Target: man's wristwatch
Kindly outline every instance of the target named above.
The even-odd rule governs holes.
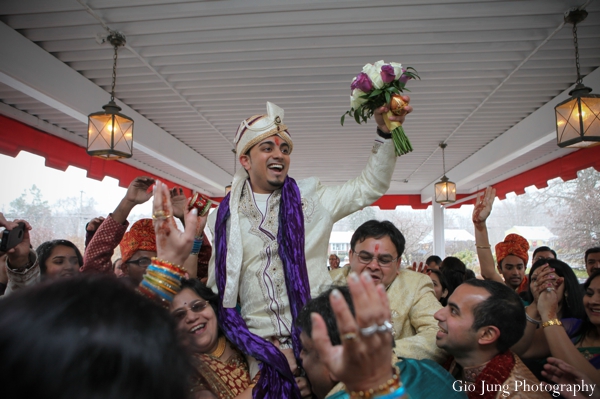
[[[383,132],[378,126],[377,129],[377,134],[384,139],[390,139],[392,138],[392,134],[390,133]]]

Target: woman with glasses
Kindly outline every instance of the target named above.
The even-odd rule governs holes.
[[[198,280],[194,279],[183,279],[181,285],[182,289],[173,299],[170,308],[171,314],[177,323],[180,334],[184,340],[194,350],[197,373],[193,379],[192,390],[194,398],[213,398],[226,399],[240,397],[251,398],[252,385],[246,360],[242,353],[229,342],[218,326],[217,307],[218,296]]]

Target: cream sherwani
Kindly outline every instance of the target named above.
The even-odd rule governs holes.
[[[447,359],[447,353],[437,347],[435,336],[438,330],[437,322],[433,316],[442,307],[435,296],[431,280],[427,275],[409,270],[400,270],[398,275],[387,289],[387,294],[389,299],[392,316],[392,321],[394,332],[395,346],[394,350],[398,357],[421,359],[430,359],[442,364]],[[346,283],[346,278],[350,271],[349,267],[336,270],[331,276],[336,284]]]
[[[266,216],[262,214],[256,204],[250,186],[247,181],[241,192],[238,209],[231,209],[231,213],[238,212],[241,231],[242,265],[239,282],[239,303],[241,307],[241,314],[251,332],[264,338],[278,336],[283,347],[290,347],[291,341],[285,342],[291,336],[292,318],[286,287],[282,261],[279,257],[277,237],[279,209],[281,190],[277,190],[270,195],[267,201]],[[332,282],[326,267],[330,234],[334,223],[344,217],[371,204],[381,197],[388,190],[396,161],[392,140],[376,139],[366,167],[359,177],[338,186],[325,186],[316,178],[311,178],[297,182],[301,194],[305,228],[305,254],[311,293],[313,297],[326,289]],[[210,260],[208,286],[217,292],[215,277],[215,249]],[[217,211],[209,216],[208,224],[214,235]],[[230,219],[227,223],[227,239],[230,240]]]

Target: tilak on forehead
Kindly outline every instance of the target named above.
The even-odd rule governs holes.
[[[284,110],[273,103],[267,102],[267,115],[256,115],[246,119],[241,122],[236,133],[234,141],[236,145],[236,152],[238,156],[244,155],[255,145],[267,138],[273,136],[278,136],[288,144],[291,154],[293,147],[293,142],[285,124],[283,122],[284,114]]]

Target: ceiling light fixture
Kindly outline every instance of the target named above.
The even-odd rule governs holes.
[[[435,201],[440,204],[444,204],[453,203],[456,201],[456,184],[448,179],[445,174],[445,155],[444,151],[448,144],[442,142],[438,146],[442,149],[443,163],[443,168],[444,174],[440,181],[435,184]]]
[[[567,12],[564,18],[565,22],[573,24],[573,33],[575,49],[575,54],[577,74],[577,80],[575,88],[568,94],[572,97],[558,104],[555,108],[556,121],[557,141],[559,147],[578,148],[590,147],[600,144],[600,96],[591,94],[592,89],[583,85],[580,70],[579,54],[577,36],[577,24],[584,20],[588,14],[585,10],[575,9]]]
[[[123,158],[131,158],[133,149],[133,130],[134,120],[120,113],[121,109],[114,101],[115,94],[116,72],[118,49],[126,43],[125,36],[119,32],[111,32],[106,40],[113,45],[114,49],[112,81],[111,98],[109,103],[103,106],[104,111],[93,113],[88,116],[88,136],[87,153],[92,156],[100,157],[109,160]]]

